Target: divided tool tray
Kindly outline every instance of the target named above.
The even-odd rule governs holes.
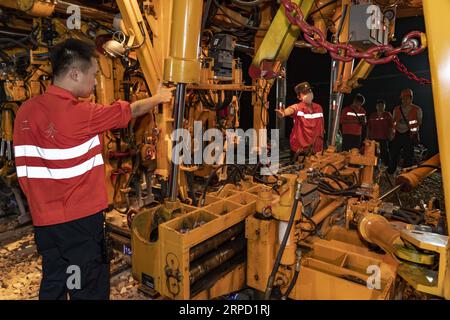
[[[175,274],[180,275],[181,289],[177,294],[167,292],[168,296],[172,295],[175,298],[182,298],[190,297],[190,289],[189,276],[190,262],[189,257],[191,248],[211,238],[225,230],[243,221],[250,215],[255,213],[256,207],[257,193],[261,186],[253,186],[244,191],[228,191],[223,197],[207,196],[206,201],[207,205],[201,208],[197,208],[169,221],[159,225],[159,229],[160,239],[165,239],[161,246],[161,251],[162,257],[166,257],[163,268],[175,270]]]

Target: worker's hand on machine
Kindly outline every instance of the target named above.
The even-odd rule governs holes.
[[[157,94],[156,94],[158,97],[160,102],[158,103],[166,103],[170,102],[173,96],[172,92],[177,88],[173,87],[171,88],[165,87],[164,87],[162,83],[160,83],[157,90]]]
[[[275,109],[277,117],[280,118],[284,118],[285,116],[285,107],[281,107],[276,109]]]

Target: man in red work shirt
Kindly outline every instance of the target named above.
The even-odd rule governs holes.
[[[314,96],[311,86],[307,81],[299,84],[295,87],[295,91],[300,102],[285,108],[281,108],[276,110],[278,117],[282,118],[288,116],[292,116],[294,119],[294,126],[290,136],[290,141],[291,151],[297,154],[301,152],[310,152],[317,153],[323,151],[324,124],[324,120],[322,108],[320,105],[313,102]]]
[[[159,104],[170,101],[172,96],[171,89],[161,88],[155,96],[132,103],[118,101],[107,106],[78,100],[90,96],[96,84],[97,64],[95,46],[75,39],[69,39],[51,49],[51,59],[53,70],[53,85],[43,94],[27,101],[19,108],[14,125],[14,145],[17,174],[20,185],[28,200],[35,230],[35,240],[38,252],[42,257],[42,278],[39,295],[39,299],[67,299],[67,294],[73,299],[109,299],[109,262],[107,258],[104,237],[104,220],[103,211],[108,205],[102,154],[102,133],[107,130],[126,127],[132,117],[137,117],[146,113]]]
[[[368,125],[368,137],[370,140],[374,140],[378,142],[380,146],[381,158],[384,165],[388,166],[390,162],[389,142],[392,138],[393,132],[393,119],[390,113],[385,111],[386,105],[385,100],[378,100],[376,106],[377,111],[371,114],[369,118]]]
[[[354,97],[352,105],[345,107],[342,112],[340,120],[340,123],[342,127],[343,141],[342,147],[343,151],[349,151],[355,148],[360,149],[362,141],[361,140],[363,127],[366,126],[367,121],[366,116],[366,112],[363,106],[365,102],[364,95],[358,94]]]

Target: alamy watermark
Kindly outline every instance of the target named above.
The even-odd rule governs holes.
[[[81,270],[79,266],[75,265],[70,265],[67,269],[66,273],[69,275],[66,281],[66,285],[69,290],[80,290],[81,288]]]
[[[367,283],[367,288],[373,290],[381,290],[381,270],[379,266],[377,265],[371,265],[367,267],[366,273],[370,275],[367,280],[366,285]]]
[[[368,18],[366,24],[368,29],[371,30],[380,30],[383,28],[384,16],[384,15],[379,6],[375,5],[371,5],[367,7],[366,13],[371,15]]]
[[[252,128],[245,131],[242,129],[227,129],[224,133],[217,129],[209,129],[203,132],[203,126],[201,121],[194,121],[193,138],[190,131],[186,129],[177,129],[172,132],[171,138],[174,143],[172,150],[172,162],[177,165],[195,165],[206,164],[210,165],[233,164],[262,164],[260,175],[272,175],[277,174],[279,167],[279,143],[280,137],[278,129],[270,129],[270,145],[268,142],[268,129],[262,129],[257,130]]]
[[[66,25],[69,30],[80,30],[81,28],[81,11],[80,6],[71,4],[67,8],[66,13],[71,15],[67,18],[66,23]]]

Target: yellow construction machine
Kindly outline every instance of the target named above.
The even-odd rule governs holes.
[[[449,44],[442,40],[442,33],[449,29],[450,2],[443,0],[404,1],[300,0],[229,0],[133,0],[97,1],[3,0],[0,5],[0,17],[4,26],[0,32],[0,66],[2,142],[0,178],[13,191],[22,214],[26,214],[26,206],[20,194],[15,176],[12,137],[14,115],[22,102],[45,91],[51,80],[49,53],[55,44],[69,37],[95,42],[100,54],[96,93],[91,100],[106,104],[118,99],[133,101],[155,94],[159,85],[176,87],[173,101],[160,106],[147,115],[132,121],[127,129],[104,133],[104,156],[110,206],[107,221],[112,240],[131,255],[133,275],[147,292],[172,299],[215,299],[243,290],[252,290],[262,299],[394,299],[400,297],[406,285],[418,293],[450,299],[450,264],[448,229],[436,228],[443,221],[449,225],[450,218],[431,202],[424,208],[404,208],[385,201],[389,195],[401,189],[408,192],[436,170],[442,171],[446,206],[450,208],[450,166],[446,165],[450,147],[443,139],[450,114],[443,109],[450,98]],[[427,47],[429,54],[440,154],[402,173],[397,179],[397,186],[385,194],[380,192],[377,142],[366,140],[362,151],[338,152],[336,137],[344,95],[361,85],[376,65],[391,62],[400,54],[421,55]],[[269,148],[266,135],[251,139],[239,133],[241,115],[253,109],[253,128],[262,132],[269,124],[269,92],[277,85],[277,105],[285,104],[285,64],[295,46],[332,56],[327,148],[322,153],[299,155],[295,161],[272,172],[274,163],[235,164],[226,161],[239,146],[249,146],[250,151],[260,155]],[[413,32],[405,36],[400,47],[390,45],[395,36],[395,21],[400,17],[417,15],[423,12],[427,33]],[[226,138],[222,146],[225,152],[218,155],[202,142],[213,140],[201,132],[207,129],[216,130],[216,137]],[[247,52],[252,60],[247,71],[235,51]],[[182,161],[175,161],[174,145],[185,145]],[[242,104],[241,94],[251,92],[251,103]],[[202,155],[205,149],[215,156],[209,163]],[[248,72],[253,80],[245,84],[244,76]],[[193,161],[187,161],[191,153],[200,156]],[[270,174],[258,174],[264,167]],[[270,148],[274,152],[276,143],[272,141]],[[230,138],[229,130],[238,133]]]

